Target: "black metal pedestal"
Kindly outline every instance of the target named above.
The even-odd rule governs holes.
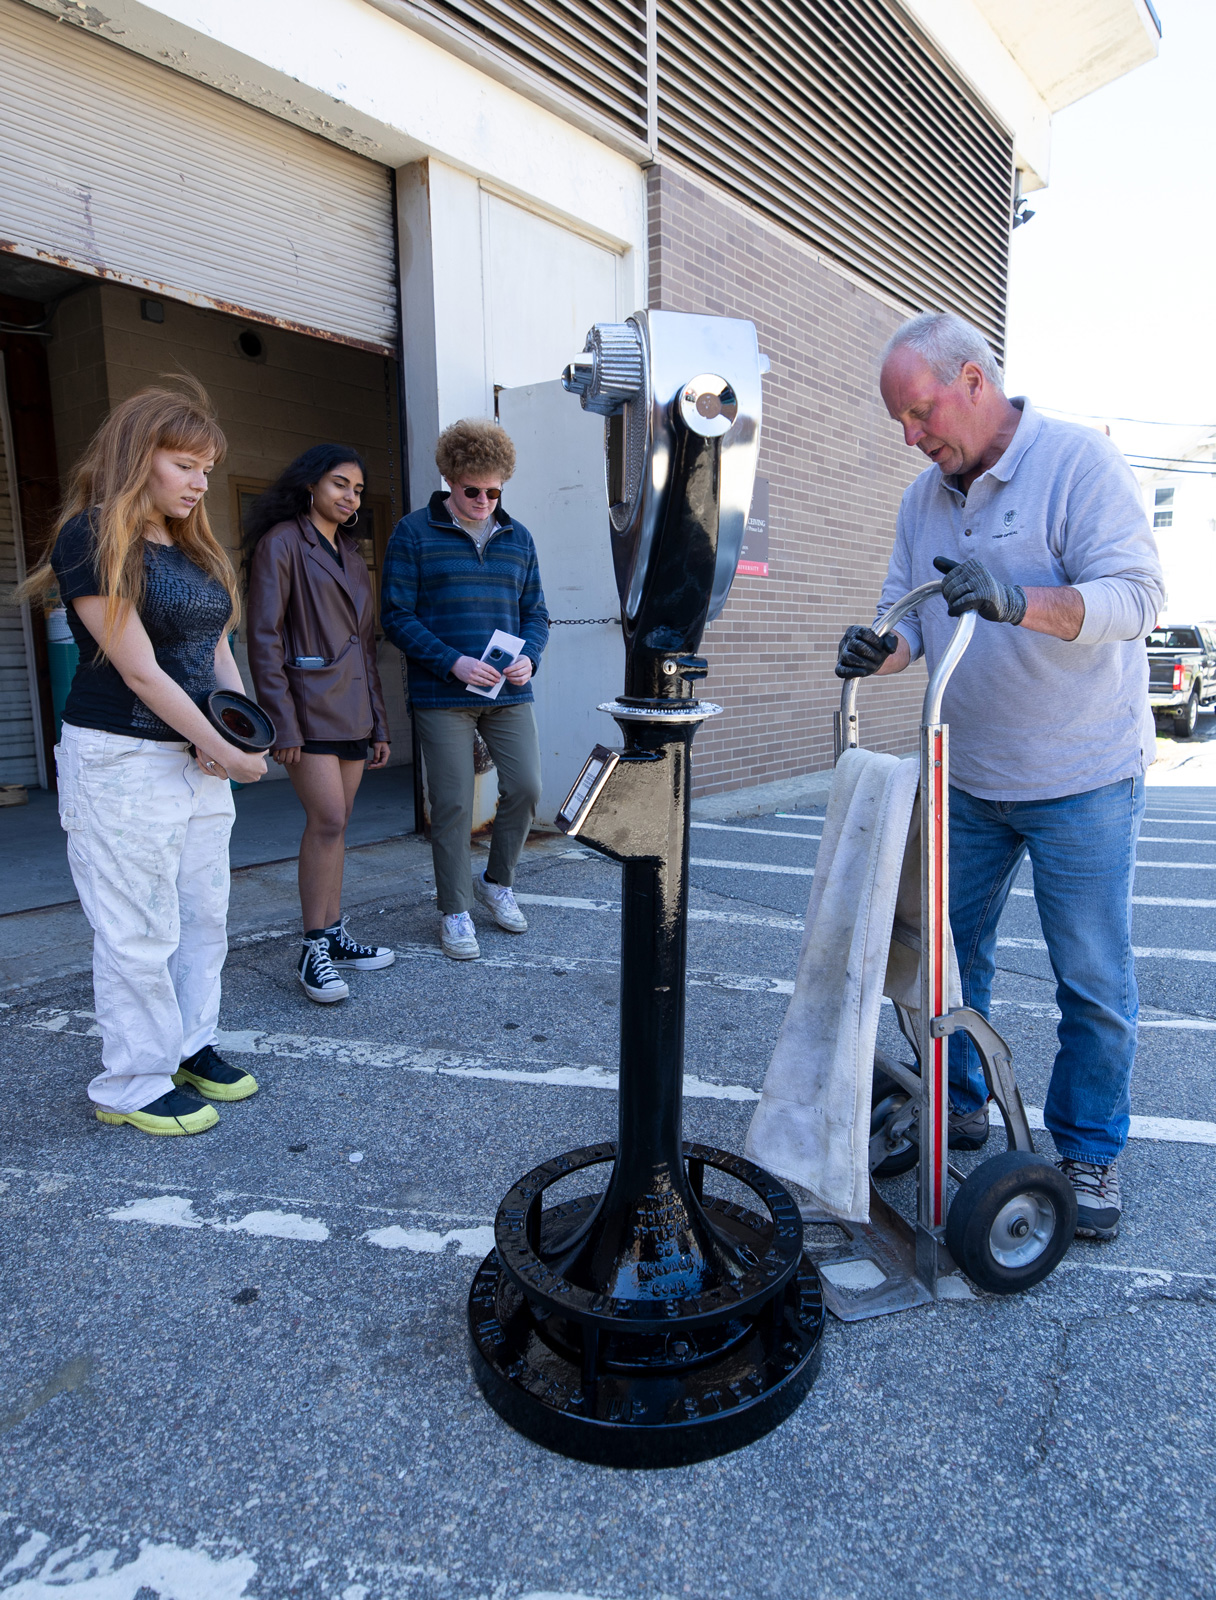
[[[750,1162],[720,1150],[682,1142],[690,744],[700,721],[712,708],[684,699],[618,701],[613,709],[624,736],[625,752],[581,837],[623,864],[619,1140],[557,1156],[521,1178],[502,1203],[495,1222],[496,1247],[478,1271],[468,1302],[475,1371],[488,1402],[515,1428],[550,1448],[589,1461],[632,1467],[675,1465],[717,1455],[751,1442],[781,1422],[802,1400],[818,1369],[824,1313],[816,1270],[802,1250],[802,1224],[794,1199],[781,1184]],[[585,1179],[571,1183],[572,1197],[546,1205],[546,1193],[560,1181],[611,1164],[606,1184],[590,1193]],[[707,1172],[724,1175],[742,1202],[705,1191]]]

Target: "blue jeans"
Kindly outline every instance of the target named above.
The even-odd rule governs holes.
[[[963,1003],[988,1016],[994,967],[998,923],[1015,876],[1028,853],[1033,868],[1035,898],[1057,986],[1059,1044],[1043,1115],[1060,1155],[1105,1164],[1118,1157],[1128,1138],[1130,1081],[1135,1052],[1138,1004],[1131,939],[1131,899],[1138,837],[1145,800],[1142,776],[1084,793],[1045,801],[985,801],[950,787],[950,919],[961,972]],[[974,1111],[988,1095],[977,1053],[967,1036],[955,1033],[949,1040],[950,1097],[956,1111]]]

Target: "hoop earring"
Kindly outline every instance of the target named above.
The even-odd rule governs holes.
[[[351,529],[357,526],[359,522],[359,512],[355,511],[347,521],[341,524],[342,529]]]
[[[309,497],[308,508],[310,512],[313,509],[314,499],[312,491],[309,491]]]

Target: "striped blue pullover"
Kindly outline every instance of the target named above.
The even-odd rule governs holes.
[[[505,684],[494,702],[479,701],[451,672],[461,655],[480,658],[496,628],[525,640],[524,652],[537,671],[548,638],[549,624],[533,539],[525,527],[508,516],[500,501],[495,511],[496,525],[480,553],[474,540],[450,517],[442,491],[433,494],[428,505],[400,519],[388,543],[381,580],[381,620],[384,631],[408,659],[409,703],[420,708],[473,708],[488,704],[500,706],[533,701],[531,685]]]

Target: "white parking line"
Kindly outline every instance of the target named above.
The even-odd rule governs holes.
[[[815,868],[810,867],[692,857],[689,862],[692,866],[790,876],[815,876]],[[1207,863],[1136,860],[1136,870],[1146,869],[1191,870],[1216,871],[1216,863]]]
[[[1161,868],[1173,870],[1216,870],[1216,863],[1171,862],[1167,861],[1150,861],[1137,859],[1136,864],[1136,869],[1151,868]]]
[[[1133,947],[1133,954],[1138,959],[1161,959],[1207,963],[1216,963],[1216,950],[1197,950],[1193,948],[1149,947]],[[998,948],[1046,950],[1047,946],[1044,941],[1030,938],[1002,937],[997,940]]]
[[[1179,908],[1216,909],[1216,900],[1191,898],[1172,897],[1139,896],[1133,895],[1131,902],[1135,905],[1158,906]]]
[[[548,1087],[571,1087],[615,1090],[619,1085],[616,1069],[592,1064],[556,1065],[518,1053],[502,1058],[388,1044],[379,1041],[324,1038],[299,1034],[275,1033],[257,1029],[219,1030],[216,1037],[216,1049],[222,1054],[264,1056],[282,1060],[323,1060],[334,1066],[406,1071],[428,1075]],[[27,1026],[59,1034],[99,1038],[99,1029],[89,1013],[45,1012]],[[716,1083],[685,1073],[684,1092],[687,1097],[733,1101],[759,1098],[756,1092],[738,1085]]]
[[[804,833],[708,822],[693,821],[690,825],[692,829],[698,829],[781,838],[817,840],[822,838],[822,833]]]
[[[783,865],[690,857],[691,866],[731,870],[748,871],[769,874],[810,877],[814,875],[815,869],[811,867],[789,866]]]
[[[1211,847],[1216,845],[1216,839],[1210,838],[1181,838],[1174,836],[1152,836],[1141,834],[1139,838],[1139,843],[1153,843],[1182,844]]]
[[[191,1198],[173,1193],[137,1199],[104,1214],[109,1221],[253,1235],[322,1244],[331,1238],[329,1227],[319,1219],[273,1210],[255,1211],[233,1221],[197,1216]],[[482,1258],[495,1246],[493,1225],[453,1229],[442,1234],[425,1228],[406,1228],[393,1224],[363,1232],[360,1240],[386,1250],[406,1249],[416,1253],[443,1255],[451,1244],[457,1245],[455,1255]]]
[[[804,929],[804,920],[799,918],[763,917],[690,908],[688,920],[714,922],[748,926],[763,926],[801,933]],[[516,893],[517,901],[566,909],[620,912],[620,902]],[[1139,957],[1216,962],[1216,951],[1177,950],[1170,948],[1137,947],[1134,953]],[[1134,897],[1132,903],[1148,905],[1211,908],[1216,902],[1158,897]],[[1047,950],[1043,940],[1008,938],[998,939],[998,947]],[[1014,888],[1012,894],[1033,899],[1033,890]]]
[[[323,1060],[332,1065],[409,1071],[433,1075],[559,1088],[588,1088],[616,1091],[619,1081],[616,1070],[596,1065],[558,1066],[536,1071],[507,1064],[522,1058],[464,1057],[451,1053],[382,1044],[378,1041],[329,1039],[292,1034],[276,1034],[255,1030],[218,1030],[216,1044],[221,1055],[244,1054],[290,1061]],[[1216,1123],[1183,1119],[1132,1116],[1130,1137],[1161,1141],[1216,1145]],[[277,1230],[325,1226],[314,1219],[273,1211],[258,1211],[223,1226],[228,1230],[295,1238],[315,1236],[297,1231]],[[744,1103],[759,1101],[760,1091],[745,1085],[715,1083],[685,1072],[684,1093],[689,1097]],[[54,1033],[95,1036],[97,1031],[89,1013],[48,1013],[26,1026],[43,1027]],[[167,1213],[152,1220],[171,1221],[174,1226],[222,1226],[186,1212],[187,1221],[171,1219]],[[1031,1127],[1043,1128],[1041,1108],[1026,1107]],[[141,1214],[114,1220],[150,1220]]]
[[[1216,1146],[1216,1122],[1200,1121],[1148,1116],[1130,1116],[1129,1137],[1162,1142],[1179,1142]],[[1031,1129],[1044,1129],[1043,1110],[1039,1108],[1026,1106],[1027,1118]],[[999,1126],[1001,1121],[999,1111],[991,1107],[991,1122]]]
[[[1216,899],[1132,895],[1133,905],[1202,909],[1216,909]],[[1014,897],[1035,898],[1033,889],[1015,887],[1010,892]]]
[[[731,824],[694,821],[690,825],[693,829],[789,839],[822,840],[822,833],[795,832]],[[1139,843],[1185,844],[1199,846],[1216,846],[1216,838],[1186,838],[1174,836],[1154,836],[1141,834]]]
[[[766,927],[802,933],[805,919],[779,916],[761,916],[743,913],[723,912],[708,909],[690,908],[688,916],[690,922],[709,922],[740,926]],[[515,897],[518,902],[564,909],[618,912],[622,909],[620,902],[572,897],[540,895],[517,891]]]

